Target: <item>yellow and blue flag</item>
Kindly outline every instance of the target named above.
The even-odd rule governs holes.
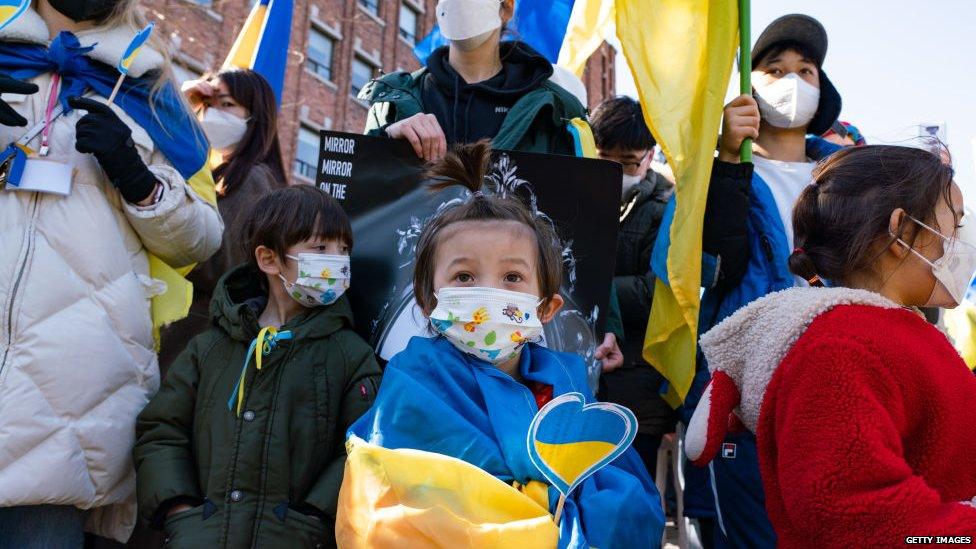
[[[2,29],[10,24],[18,18],[30,6],[31,0],[0,0],[0,29]]]
[[[117,68],[120,73],[124,75],[128,75],[130,67],[138,55],[142,47],[146,43],[154,29],[154,23],[150,22],[147,26],[137,33],[125,50],[118,64]]]
[[[644,344],[644,356],[670,383],[665,399],[674,407],[681,404],[692,384],[696,366],[696,346],[700,299],[702,252],[701,247],[705,207],[715,147],[738,38],[738,8],[736,0],[617,0],[615,5],[617,34],[637,87],[645,119],[674,172],[677,183],[674,202],[668,213],[673,219],[667,239],[666,272],[660,273],[655,285],[653,303]]]
[[[253,7],[230,51],[224,63],[224,68],[234,67],[254,70],[260,74],[269,82],[280,105],[287,63],[293,8],[293,0],[260,0]]]

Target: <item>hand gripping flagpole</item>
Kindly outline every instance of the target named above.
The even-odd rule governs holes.
[[[751,95],[752,91],[751,76],[752,69],[751,54],[751,13],[750,0],[739,0],[739,48],[740,94]],[[752,162],[752,138],[746,137],[740,147],[740,162]]]

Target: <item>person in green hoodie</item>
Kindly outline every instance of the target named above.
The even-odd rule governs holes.
[[[505,27],[514,15],[514,0],[440,0],[435,10],[441,34],[450,43],[430,53],[424,68],[414,72],[393,72],[365,85],[358,97],[371,105],[366,124],[366,134],[409,140],[418,155],[431,163],[443,157],[449,145],[472,143],[485,138],[491,139],[494,148],[542,153],[576,155],[576,145],[568,126],[569,119],[586,119],[586,109],[575,96],[551,80],[554,66],[525,42],[501,40]]]
[[[352,232],[347,216],[331,196],[311,186],[296,186],[272,192],[254,205],[240,236],[249,257],[248,263],[227,272],[217,284],[211,305],[211,329],[193,339],[171,367],[159,391],[138,418],[135,454],[138,502],[142,518],[165,530],[169,547],[334,547],[334,523],[345,458],[345,430],[371,406],[382,375],[370,347],[352,329],[352,313],[344,292],[349,287]]]

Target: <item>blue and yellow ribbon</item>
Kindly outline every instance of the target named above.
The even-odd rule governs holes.
[[[239,379],[228,401],[228,410],[235,410],[234,403],[236,398],[236,414],[239,418],[244,399],[246,374],[252,354],[258,371],[262,369],[262,357],[269,354],[276,348],[279,341],[292,339],[292,334],[289,330],[279,332],[274,326],[267,326],[260,330],[257,337],[252,341],[246,354]],[[257,345],[262,346],[259,353]]]

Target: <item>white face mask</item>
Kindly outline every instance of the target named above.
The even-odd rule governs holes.
[[[481,360],[496,364],[515,358],[521,350],[525,343],[541,341],[542,324],[537,314],[537,308],[541,301],[537,296],[494,288],[476,287],[445,287],[437,292],[437,306],[430,315],[430,322],[435,330],[446,337],[456,348]]]
[[[945,242],[943,255],[935,261],[929,260],[899,238],[898,241],[931,267],[937,282],[926,305],[932,307],[955,308],[963,301],[976,271],[976,220],[966,218],[953,237],[948,237],[909,215],[914,222],[937,235]]]
[[[244,119],[217,108],[208,108],[204,111],[204,115],[200,122],[201,126],[212,148],[216,150],[227,150],[238,144],[244,136],[247,130],[247,123],[249,119]]]
[[[493,31],[501,27],[500,6],[500,0],[440,0],[436,7],[436,14],[441,36],[453,42],[463,41],[477,37],[483,39],[472,48],[470,41],[464,43],[465,48],[473,49],[484,43]]]
[[[350,256],[312,253],[300,253],[298,257],[287,255],[286,257],[297,261],[299,273],[295,282],[291,283],[282,274],[278,275],[288,293],[295,301],[308,308],[319,306],[331,305],[350,287]]]
[[[642,181],[644,177],[640,175],[633,175],[623,174],[622,179],[622,196],[626,196],[629,190]]]
[[[762,119],[772,126],[782,128],[794,128],[806,126],[816,113],[819,105],[820,89],[804,81],[795,73],[790,73],[774,81],[767,84],[754,84]],[[764,77],[761,72],[755,72],[752,82],[761,82]]]

